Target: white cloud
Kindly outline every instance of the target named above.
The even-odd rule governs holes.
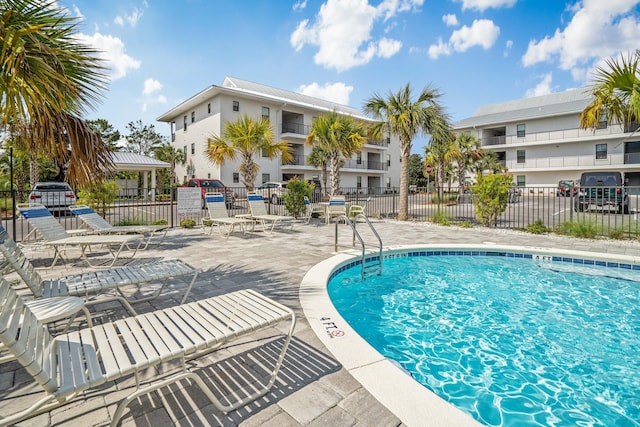
[[[511,50],[513,46],[513,41],[511,40],[507,40],[507,41],[505,44],[505,48],[503,52],[503,55],[505,58],[508,57]]]
[[[492,8],[508,7],[512,7],[516,2],[516,0],[453,0],[462,3],[462,10],[468,10],[466,9],[476,10],[482,12],[487,9]]]
[[[470,47],[479,46],[486,50],[492,47],[496,41],[501,29],[490,20],[482,19],[479,20],[474,20],[470,27],[466,25],[453,32],[448,42],[444,42],[439,37],[437,45],[431,45],[428,51],[430,57],[435,59],[442,55],[450,55],[453,51],[460,52],[466,52]]]
[[[557,29],[552,36],[547,36],[540,40],[530,40],[526,53],[522,57],[523,66],[529,66],[541,62],[551,63],[557,61],[559,66],[563,70],[570,70],[576,80],[587,75],[587,70],[592,68],[594,62],[604,57],[609,57],[621,51],[634,51],[638,46],[637,42],[640,37],[640,21],[633,9],[640,2],[636,0],[583,0],[569,10],[574,13],[571,20],[564,29]]]
[[[344,105],[348,105],[350,95],[354,88],[341,82],[333,83],[326,83],[322,86],[315,82],[308,85],[301,85],[297,91],[302,94],[315,97],[340,104]]]
[[[367,0],[328,0],[321,6],[318,14],[313,22],[307,19],[299,22],[297,27],[290,37],[290,43],[297,52],[307,45],[318,46],[318,51],[314,56],[314,62],[327,68],[333,68],[339,71],[343,71],[369,62],[375,57],[388,58],[396,54],[400,49],[402,45],[400,41],[388,38],[375,39],[372,35],[374,24],[381,19],[385,21],[401,12],[417,10],[425,0],[385,0],[376,7],[370,5]]]
[[[152,78],[147,78],[144,82],[143,96],[144,95],[149,95],[159,90],[163,87],[161,83],[158,81]]]
[[[299,0],[295,2],[293,6],[293,10],[301,10],[305,9],[307,4],[307,0]]]
[[[124,17],[120,16],[116,16],[114,19],[114,23],[121,26],[124,26],[124,21],[127,21],[131,27],[135,27],[143,14],[143,10],[137,9],[139,8],[134,8],[133,12],[129,15],[125,15]],[[144,4],[146,5],[146,1]]]
[[[159,103],[163,104],[167,103],[167,99],[164,95],[160,95],[156,98],[156,102]]]
[[[114,22],[115,24],[120,26],[124,26],[124,20],[121,16],[117,16],[114,18]]]
[[[129,70],[134,70],[140,68],[140,61],[136,60],[125,53],[125,48],[124,44],[119,38],[108,35],[104,35],[96,32],[91,36],[84,34],[78,34],[78,37],[85,43],[96,48],[100,52],[100,56],[105,62],[105,66],[111,69],[110,76],[112,80],[116,80],[125,76]]]
[[[552,81],[552,73],[550,72],[543,76],[543,78],[534,88],[527,90],[525,96],[527,97],[531,97],[549,94],[552,93],[551,85]]]
[[[447,14],[442,17],[442,19],[446,26],[457,26],[459,23],[455,14]]]

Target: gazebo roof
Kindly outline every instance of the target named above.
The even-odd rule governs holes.
[[[148,171],[170,167],[169,163],[161,161],[157,159],[139,154],[130,152],[114,151],[116,152],[112,152],[112,157],[117,171]]]

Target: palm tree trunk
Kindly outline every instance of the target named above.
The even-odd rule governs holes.
[[[404,221],[408,220],[408,209],[409,169],[410,145],[410,141],[401,141],[401,158],[400,181],[399,203],[398,220]]]
[[[331,162],[331,195],[335,195],[339,193],[340,184],[339,167],[339,154],[336,150],[330,154]]]
[[[321,196],[324,197],[327,195],[327,167],[326,163],[324,163],[321,169]]]

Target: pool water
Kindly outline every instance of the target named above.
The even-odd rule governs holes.
[[[395,361],[423,385],[487,426],[638,426],[640,418],[640,271],[502,256],[434,256],[402,256],[383,260],[383,275],[360,280],[360,266],[338,270],[329,281],[328,290],[333,303],[346,321],[381,354]]]

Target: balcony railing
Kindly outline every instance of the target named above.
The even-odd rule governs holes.
[[[382,171],[387,170],[388,167],[386,162],[372,161],[359,161],[351,159],[346,161],[341,168],[344,169],[356,169],[369,170]],[[282,166],[313,166],[309,164],[307,160],[308,156],[294,155],[292,162],[288,163]]]
[[[516,135],[498,136],[480,138],[481,146],[487,146],[517,144],[539,142],[548,142],[582,138],[599,137],[610,135],[620,135],[634,131],[639,127],[639,123],[631,123],[626,128],[626,133],[621,125],[611,125],[606,128],[594,130],[590,129],[582,129],[578,128],[534,133],[528,133],[523,137],[517,137]]]
[[[302,124],[290,122],[283,122],[282,125],[282,133],[291,133],[303,135],[307,135],[310,130],[310,126]]]

